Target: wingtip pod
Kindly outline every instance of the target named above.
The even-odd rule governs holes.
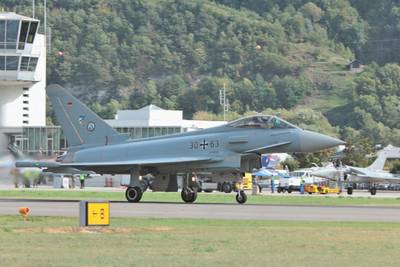
[[[56,162],[52,162],[32,161],[16,161],[15,166],[15,167],[20,168],[53,168],[60,167],[60,164]]]

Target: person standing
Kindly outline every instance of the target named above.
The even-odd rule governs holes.
[[[275,189],[275,178],[273,175],[271,178],[271,193],[274,193]]]
[[[305,181],[303,177],[301,178],[300,187],[300,194],[304,194],[305,188]]]
[[[83,189],[84,189],[85,185],[85,175],[84,174],[80,174],[80,188]]]

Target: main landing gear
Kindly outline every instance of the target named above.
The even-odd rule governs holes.
[[[347,189],[347,193],[348,195],[352,195],[353,193],[353,188],[352,187],[348,187]]]
[[[377,191],[376,186],[375,188],[374,186],[370,188],[370,194],[372,195],[376,195]]]
[[[140,201],[142,197],[143,193],[146,189],[146,187],[141,181],[140,176],[138,170],[134,169],[131,172],[131,177],[128,189],[126,189],[125,196],[128,202],[136,203]],[[197,179],[196,175],[190,176],[192,175],[187,174],[186,179],[183,180],[183,188],[181,192],[181,196],[182,200],[186,203],[191,203],[195,202],[197,198],[198,188]],[[247,200],[247,196],[240,186],[240,187],[237,191],[236,197],[236,201],[240,204],[244,204]],[[233,187],[229,187],[225,185],[225,191],[231,191]]]
[[[138,169],[132,169],[130,175],[130,180],[129,187],[126,189],[125,196],[129,203],[130,202],[138,202],[141,200],[143,193],[146,189],[146,187],[141,181],[139,171]]]
[[[186,203],[193,203],[197,198],[197,190],[190,187],[184,187],[181,192],[181,196],[182,200]]]
[[[125,193],[126,198],[128,201],[129,202],[139,202],[141,200],[143,193],[142,189],[140,187],[136,186],[132,187],[128,187]]]

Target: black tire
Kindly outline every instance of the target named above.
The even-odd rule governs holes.
[[[347,189],[347,193],[348,195],[352,195],[353,193],[353,188],[352,187],[348,187]]]
[[[231,184],[227,182],[224,182],[222,185],[222,191],[226,193],[231,193],[233,189]]]
[[[190,188],[183,188],[181,192],[181,196],[182,200],[186,203],[193,203],[197,198],[197,191]]]
[[[277,192],[280,193],[282,192],[280,187],[278,187]]]
[[[377,189],[373,187],[373,188],[370,189],[371,196],[372,195],[376,195]]]
[[[293,189],[290,185],[287,190],[288,193],[292,193]]]
[[[239,191],[237,195],[236,196],[236,201],[240,204],[244,204],[247,200],[247,196],[244,191]]]
[[[134,186],[136,187],[128,187],[125,194],[126,198],[128,201],[129,202],[135,202],[135,203],[140,201],[142,197],[143,193],[140,187]]]
[[[311,193],[313,192],[308,192],[309,195],[313,194]]]

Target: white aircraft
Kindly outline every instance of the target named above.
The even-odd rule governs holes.
[[[334,181],[338,181],[340,182],[345,181],[351,184],[358,183],[366,183],[370,184],[370,191],[371,195],[375,195],[377,190],[376,188],[376,184],[386,183],[395,184],[400,184],[400,176],[393,174],[383,170],[387,158],[400,158],[400,148],[394,147],[390,145],[377,152],[377,157],[375,161],[369,166],[365,168],[349,166],[345,165],[339,166],[330,165],[326,167],[323,167],[313,171],[312,175],[329,179]],[[353,192],[353,187],[349,186],[347,189],[347,192],[350,196]]]

